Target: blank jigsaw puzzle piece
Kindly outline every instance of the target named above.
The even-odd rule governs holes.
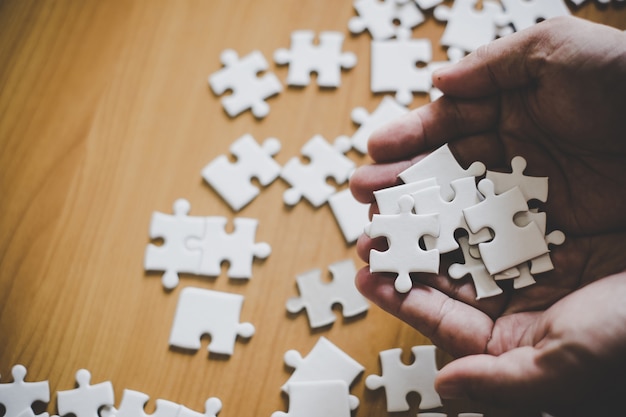
[[[231,233],[226,233],[227,218],[217,216],[205,217],[205,235],[199,240],[193,239],[189,241],[189,246],[193,248],[200,248],[202,252],[202,258],[199,268],[199,273],[208,276],[220,276],[222,262],[229,261],[228,277],[235,279],[249,279],[252,275],[252,265],[255,258],[266,259],[271,253],[271,246],[264,242],[255,242],[258,220],[249,218],[238,217],[233,220],[235,230]]]
[[[486,269],[483,262],[480,258],[476,258],[470,254],[470,245],[466,236],[459,237],[459,244],[463,253],[464,260],[464,264],[455,263],[450,266],[448,270],[449,276],[454,279],[460,279],[469,274],[471,277],[475,287],[477,300],[494,296],[502,293],[503,291],[497,284],[495,279]]]
[[[329,268],[333,278],[331,282],[323,282],[322,277],[322,272],[318,269],[311,270],[297,276],[297,284],[300,296],[290,298],[285,305],[290,313],[297,313],[305,308],[311,328],[319,328],[333,323],[336,318],[332,310],[333,305],[341,304],[343,317],[354,317],[368,310],[369,304],[357,289],[354,282],[356,274],[356,269],[352,260],[349,259],[331,264]]]
[[[374,215],[371,223],[365,228],[365,233],[372,238],[383,236],[387,238],[389,249],[383,252],[371,249],[369,262],[371,272],[394,272],[398,274],[394,284],[396,290],[401,293],[407,293],[412,287],[411,272],[424,272],[437,273],[439,268],[439,252],[435,250],[422,250],[419,245],[419,239],[425,235],[438,236],[439,232],[438,214],[418,215],[412,213],[414,203],[412,197],[404,195],[399,201],[400,213],[392,215]]]
[[[483,175],[485,171],[485,165],[481,162],[476,161],[472,163],[467,170],[460,166],[447,144],[445,144],[399,174],[399,177],[406,183],[421,181],[434,177],[441,188],[441,193],[444,200],[451,201],[454,196],[454,191],[449,184],[454,180],[465,177],[475,177]]]
[[[512,24],[516,31],[520,31],[535,25],[537,22],[559,16],[565,16],[571,14],[564,0],[501,0],[504,8],[504,11],[496,17],[496,25],[501,26]]]
[[[231,49],[223,51],[220,58],[224,67],[211,75],[208,80],[211,88],[215,94],[220,95],[229,90],[233,91],[231,95],[222,98],[222,105],[229,116],[234,117],[246,110],[250,109],[256,118],[264,118],[269,112],[269,104],[264,100],[281,92],[282,86],[277,77],[272,73],[267,73],[259,77],[258,73],[268,70],[268,64],[261,51],[254,51],[242,58],[238,56],[237,52]]]
[[[378,207],[379,213],[384,215],[397,214],[401,212],[398,202],[403,195],[411,195],[414,193],[437,185],[437,181],[435,177],[399,185],[374,191],[374,196]]]
[[[240,315],[244,297],[239,295],[190,287],[186,287],[181,291],[170,335],[169,345],[185,349],[197,350],[201,347],[200,339],[205,334],[209,334],[211,339],[208,349],[212,353],[232,355],[237,337],[250,338],[255,332],[254,326],[248,322],[240,323]]]
[[[411,365],[405,365],[401,359],[402,349],[398,348],[379,352],[382,375],[369,375],[365,382],[367,388],[373,390],[384,387],[386,395],[388,412],[408,411],[410,408],[406,398],[407,394],[411,392],[416,392],[420,394],[421,398],[419,409],[429,409],[442,406],[441,400],[434,387],[434,382],[437,372],[435,353],[435,346],[426,345],[411,347],[415,359]]]
[[[99,413],[99,409],[103,407],[114,407],[114,392],[112,383],[108,381],[93,385],[90,384],[91,378],[91,373],[85,369],[81,369],[77,371],[75,378],[78,386],[78,388],[72,390],[60,391],[57,394],[57,407],[60,415],[73,414],[77,417],[100,417]]]
[[[187,240],[194,238],[202,238],[205,231],[205,223],[203,218],[188,216],[190,205],[186,199],[179,199],[174,202],[173,208],[174,214],[170,215],[158,212],[153,213],[150,225],[149,235],[151,239],[164,238],[163,244],[159,246],[152,244],[147,245],[144,257],[144,267],[146,271],[164,271],[162,278],[162,284],[167,289],[173,289],[178,285],[179,281],[178,273],[185,273],[198,274],[203,252],[199,250],[190,249],[187,245]]]
[[[362,233],[364,228],[369,222],[369,209],[370,205],[362,203],[356,200],[349,189],[345,189],[334,194],[328,200],[329,205],[347,243],[354,243]]]
[[[317,75],[317,84],[322,87],[339,87],[341,80],[341,70],[354,67],[357,61],[356,54],[349,52],[341,52],[344,39],[344,35],[340,32],[329,31],[321,32],[319,36],[319,44],[314,44],[315,32],[307,30],[298,30],[291,33],[291,45],[289,50],[282,48],[275,51],[273,60],[280,65],[290,64],[287,80],[287,84],[291,86],[306,86],[311,82],[310,74],[314,71]]]
[[[250,182],[252,178],[256,178],[263,187],[270,184],[278,177],[281,167],[273,158],[280,150],[281,146],[280,142],[274,138],[267,138],[262,145],[258,144],[251,135],[247,134],[234,141],[229,150],[237,159],[233,164],[225,154],[219,156],[203,168],[202,177],[228,203],[233,210],[238,211],[252,201],[259,193],[259,188]]]
[[[0,384],[0,402],[4,407],[5,410],[4,417],[17,417],[21,414],[29,409],[32,411],[31,405],[38,401],[48,403],[50,399],[49,381],[29,382],[25,382],[25,378],[27,371],[23,365],[17,364],[12,367],[13,382]]]
[[[327,381],[318,381],[296,382],[290,383],[288,387],[289,401],[289,410],[287,413],[279,411],[272,413],[272,417],[350,417],[352,411],[358,407],[359,401],[356,396],[350,395],[348,386],[344,381],[338,380],[331,380]]]
[[[432,46],[429,39],[412,39],[410,31],[406,30],[398,30],[397,39],[387,40],[374,40],[371,44],[371,91],[375,93],[394,92],[397,102],[406,106],[413,100],[413,92],[428,92],[432,85],[430,73],[425,68],[418,68],[418,63],[429,63],[432,58]]]
[[[401,5],[397,0],[355,0],[354,7],[359,15],[350,19],[348,26],[351,33],[358,34],[368,30],[373,40],[389,39],[397,35],[398,27],[394,22],[399,22],[399,28],[410,29],[420,24],[425,20],[424,16],[412,0]]]
[[[283,197],[285,204],[292,206],[296,204],[303,198],[307,199],[314,207],[318,207],[327,202],[329,197],[337,191],[332,185],[328,184],[327,179],[332,177],[338,185],[345,183],[355,167],[355,163],[344,155],[351,148],[350,141],[339,139],[332,146],[322,136],[316,135],[307,142],[302,148],[301,153],[309,159],[310,163],[304,163],[297,157],[292,158],[283,166],[280,176],[292,187],[285,191]]]
[[[182,405],[177,416],[178,417],[216,417],[222,408],[222,403],[220,399],[216,397],[209,397],[205,402],[205,410],[203,413],[197,412],[188,408]]]
[[[148,414],[143,410],[149,399],[147,394],[137,391],[128,389],[124,389],[122,399],[119,408],[110,407],[106,407],[101,411],[102,417],[177,417],[181,407],[180,405],[171,401],[161,399],[157,399],[154,413]]]
[[[529,201],[535,199],[546,203],[548,196],[548,177],[535,177],[527,176],[523,174],[526,168],[527,164],[526,160],[520,156],[516,156],[511,161],[512,173],[503,173],[491,171],[487,171],[486,178],[490,180],[494,183],[494,190],[497,195],[505,192],[516,186],[520,188],[520,190],[528,202]]]
[[[337,380],[341,380],[350,386],[359,374],[363,372],[364,367],[338,347],[324,337],[320,337],[313,348],[306,357],[302,357],[298,351],[294,350],[287,351],[284,356],[284,361],[286,365],[294,369],[294,371],[288,380],[281,388],[284,392],[288,392],[288,386],[294,383],[301,382]]]

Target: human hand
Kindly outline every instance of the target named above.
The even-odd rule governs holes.
[[[613,364],[622,374],[617,386],[624,392],[626,384],[624,360],[614,353],[626,351],[626,318],[622,298],[599,299],[599,294],[611,293],[610,286],[623,298],[626,276],[604,277],[626,270],[626,117],[626,35],[614,29],[573,18],[556,18],[486,45],[457,64],[434,73],[434,84],[446,94],[442,99],[422,107],[371,135],[368,151],[376,164],[358,169],[351,179],[351,189],[358,200],[373,203],[373,191],[397,184],[397,174],[446,141],[462,166],[479,159],[491,170],[506,169],[513,156],[522,155],[529,163],[525,174],[550,177],[549,201],[541,207],[547,214],[549,230],[563,230],[567,242],[550,253],[556,270],[538,276],[536,285],[477,302],[471,281],[454,281],[443,275],[416,274],[414,287],[409,294],[398,294],[393,287],[393,278],[362,269],[357,276],[357,287],[371,300],[408,323],[454,356],[478,355],[454,361],[441,371],[437,384],[443,396],[457,396],[462,392],[475,398],[517,406],[542,407],[548,411],[590,399],[589,394],[573,395],[563,388],[575,385],[596,393],[618,379],[603,381],[596,375],[596,363]],[[383,249],[386,242],[361,236],[356,249],[366,262],[371,248]],[[591,332],[594,322],[601,329],[615,322],[619,329],[613,334]],[[580,315],[595,320],[587,326],[580,322]]]

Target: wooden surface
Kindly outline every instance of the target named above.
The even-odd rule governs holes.
[[[259,122],[248,112],[231,120],[207,85],[207,76],[220,68],[220,51],[231,47],[243,55],[257,48],[270,60],[275,49],[288,46],[293,29],[347,31],[347,22],[354,14],[350,1],[238,0],[156,1],[2,0],[0,4],[0,368],[3,382],[11,381],[10,369],[19,362],[28,368],[27,381],[50,380],[51,400],[47,410],[56,414],[56,391],[74,388],[74,373],[82,367],[91,370],[93,382],[112,381],[118,404],[124,388],[142,391],[153,399],[164,398],[201,411],[207,397],[218,396],[224,405],[220,416],[268,416],[289,406],[280,388],[292,371],[283,365],[283,353],[291,348],[307,354],[321,335],[328,338],[367,368],[351,389],[362,401],[357,416],[387,415],[384,392],[364,389],[365,375],[379,372],[378,351],[401,346],[410,362],[409,347],[430,342],[408,326],[373,306],[367,314],[354,320],[341,320],[319,331],[310,331],[305,314],[288,315],[284,301],[297,294],[295,275],[304,272],[350,257],[361,267],[353,246],[346,245],[327,205],[316,210],[304,202],[289,210],[281,203],[286,184],[278,179],[243,211],[235,214],[199,177],[202,166],[228,150],[230,143],[247,132],[259,140],[277,136],[284,147],[275,159],[283,165],[313,135],[320,134],[329,139],[356,131],[349,114],[357,105],[373,110],[383,97],[369,92],[369,34],[346,38],[344,49],[358,54],[359,62],[353,70],[344,72],[340,89],[288,88],[270,100],[270,115]],[[192,215],[259,218],[257,240],[271,243],[273,252],[267,260],[254,263],[253,278],[242,283],[227,279],[225,271],[217,278],[184,276],[175,291],[163,291],[159,274],[144,272],[142,265],[152,211],[170,212],[173,201],[182,196],[192,203]],[[257,333],[248,341],[238,340],[231,358],[206,354],[207,337],[196,354],[169,349],[168,336],[180,290],[188,285],[245,295],[241,320],[254,323]],[[626,8],[587,5],[575,13],[626,30]],[[446,403],[446,412],[485,411],[487,416],[529,415],[470,403]],[[433,39],[435,61],[445,57],[437,42],[444,26],[430,19],[414,35]],[[284,82],[288,67],[269,66]],[[418,396],[412,396],[412,411],[397,416],[415,416]],[[360,165],[368,160],[352,151],[349,156]],[[411,108],[427,102],[426,95],[416,96]]]

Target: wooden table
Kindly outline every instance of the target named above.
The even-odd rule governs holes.
[[[347,21],[355,14],[350,1],[321,0],[99,1],[58,0],[54,1],[5,0],[0,2],[0,353],[1,382],[11,381],[11,366],[20,363],[28,368],[27,381],[49,380],[52,398],[47,410],[56,414],[56,391],[74,388],[77,369],[90,369],[93,383],[109,380],[114,384],[117,405],[125,388],[146,392],[152,399],[146,410],[154,410],[153,400],[160,397],[202,411],[205,399],[217,395],[224,404],[221,416],[266,416],[289,405],[280,388],[292,371],[283,364],[283,353],[294,348],[305,356],[322,335],[365,366],[366,371],[351,388],[361,401],[357,416],[387,415],[384,390],[369,391],[364,386],[365,375],[380,373],[379,351],[401,346],[409,363],[411,346],[430,343],[425,337],[376,307],[357,319],[339,321],[318,331],[310,331],[305,314],[289,315],[284,308],[287,298],[297,295],[295,275],[316,267],[327,273],[328,264],[348,258],[363,267],[352,246],[345,243],[328,205],[315,209],[306,202],[289,209],[281,201],[286,184],[277,179],[243,210],[235,214],[202,180],[199,170],[243,134],[250,133],[258,140],[276,136],[283,144],[276,160],[283,165],[316,133],[330,140],[356,131],[349,114],[357,105],[373,110],[383,97],[369,92],[369,35],[347,36],[343,49],[358,54],[358,66],[343,73],[339,89],[289,88],[268,101],[271,110],[267,118],[258,121],[248,112],[230,119],[207,84],[207,76],[221,68],[219,55],[227,47],[244,55],[258,48],[270,62],[270,68],[284,82],[288,68],[272,64],[273,50],[289,46],[291,31],[299,29],[347,31]],[[158,273],[146,273],[142,266],[152,212],[171,212],[172,202],[182,196],[192,202],[191,214],[204,216],[249,217],[259,219],[257,240],[269,242],[274,250],[267,260],[253,263],[253,278],[244,282],[227,279],[225,268],[215,279],[185,275],[176,289],[164,292]],[[238,340],[232,357],[207,355],[208,337],[195,354],[168,348],[169,333],[180,289],[191,286],[245,295],[241,319],[255,324],[257,333],[248,341]],[[626,7],[599,7],[591,2],[575,14],[626,29]],[[433,39],[435,60],[445,59],[437,42],[444,26],[430,18],[414,35]],[[523,415],[467,402],[446,404],[446,412],[485,411],[487,416]],[[367,158],[351,151],[348,156],[359,164],[367,163]],[[415,416],[419,399],[415,394],[411,411],[397,416]],[[412,108],[427,102],[426,95],[416,95]]]

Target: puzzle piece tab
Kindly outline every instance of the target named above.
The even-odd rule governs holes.
[[[114,407],[114,392],[112,383],[108,381],[93,385],[90,384],[91,378],[91,373],[85,369],[79,369],[76,374],[76,381],[79,387],[73,390],[59,391],[57,394],[57,408],[60,415],[73,414],[77,417],[100,417],[99,413],[99,409],[103,407]]]

